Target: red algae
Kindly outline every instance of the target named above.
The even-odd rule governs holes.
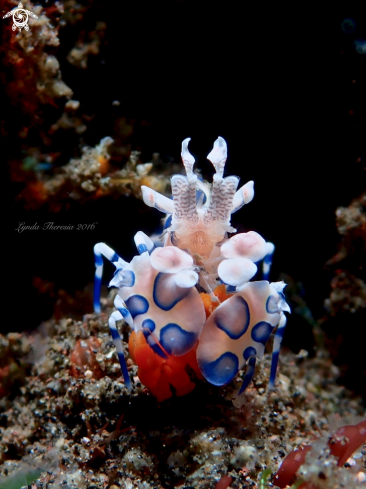
[[[221,477],[221,478],[217,483],[215,487],[215,489],[227,489],[230,485],[233,479],[232,477],[228,475],[225,475]]]
[[[338,459],[337,467],[343,466],[356,450],[366,443],[366,420],[364,420],[355,425],[349,425],[338,428],[332,437],[328,440],[328,447],[332,455]],[[302,448],[295,450],[287,455],[274,478],[275,485],[282,489],[292,484],[296,481],[296,475],[299,468],[304,464],[306,455],[312,447],[310,444]],[[310,482],[303,482],[298,489],[317,489],[319,488]]]
[[[366,442],[366,420],[364,420],[356,425],[351,425],[340,427],[335,433],[329,441],[328,445],[332,454],[338,459],[338,466],[343,466],[356,450]]]
[[[289,453],[282,463],[280,468],[274,478],[275,484],[282,489],[294,482],[295,477],[298,470],[305,460],[306,455],[311,448],[310,444],[301,448]]]

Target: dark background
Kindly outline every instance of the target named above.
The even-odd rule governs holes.
[[[365,189],[365,56],[356,52],[353,41],[366,37],[365,21],[358,8],[334,7],[328,12],[298,4],[289,9],[259,4],[232,8],[224,2],[197,8],[197,2],[95,2],[85,15],[82,25],[67,26],[59,31],[61,45],[57,52],[63,79],[74,91],[74,97],[93,118],[84,137],[85,143],[93,147],[103,137],[111,135],[116,116],[125,115],[135,126],[131,142],[132,149],[142,150],[142,161],[149,161],[153,152],[158,152],[165,161],[179,161],[181,140],[191,136],[190,150],[206,178],[211,179],[212,169],[206,159],[218,134],[227,140],[229,154],[225,175],[238,174],[242,184],[249,180],[255,180],[255,199],[233,217],[232,223],[242,231],[255,230],[276,245],[272,279],[277,280],[281,271],[304,285],[305,298],[315,318],[322,317],[324,299],[329,296],[331,274],[323,266],[337,251],[338,236],[335,224],[335,208],[347,205]],[[92,282],[94,273],[93,246],[98,241],[106,242],[128,260],[134,255],[133,236],[138,229],[151,234],[159,224],[160,214],[133,198],[106,199],[79,205],[75,202],[67,209],[53,215],[46,210],[26,211],[22,202],[16,200],[22,185],[9,182],[7,161],[19,153],[19,143],[15,133],[9,132],[3,140],[2,176],[3,214],[3,303],[7,318],[0,327],[3,332],[33,329],[52,314],[58,290],[63,289],[72,296]],[[96,19],[106,21],[107,31],[99,55],[89,60],[88,70],[80,70],[67,63],[66,56],[83,30],[94,29]],[[57,225],[98,223],[94,231],[15,231],[21,221],[28,225],[53,222]],[[1,118],[11,127],[16,111],[1,92]],[[304,347],[299,340],[304,333],[292,328],[289,320],[288,343],[294,348]],[[54,284],[54,294],[41,293],[34,285],[34,276]],[[64,163],[76,152],[71,140],[57,141],[64,146]],[[62,103],[45,112],[51,124],[63,111]],[[341,27],[345,17],[356,20],[356,31],[347,32]],[[120,101],[120,107],[110,105],[115,99]],[[307,345],[312,341],[307,330]]]

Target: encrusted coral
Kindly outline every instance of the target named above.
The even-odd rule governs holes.
[[[142,163],[139,159],[139,152],[131,152],[129,160],[123,168],[119,170],[110,164],[113,139],[105,136],[95,148],[83,147],[81,157],[71,159],[69,163],[61,167],[50,176],[40,171],[35,171],[19,198],[24,200],[28,208],[36,209],[43,205],[47,205],[51,210],[56,211],[61,209],[63,205],[68,205],[71,198],[83,204],[88,200],[109,196],[128,195],[141,197],[141,185],[145,185],[164,193],[168,184],[167,176],[157,174],[154,170],[152,162]]]
[[[335,270],[335,275],[331,282],[331,294],[325,303],[326,307],[332,316],[345,311],[353,313],[360,309],[366,308],[366,284],[363,278],[365,265],[366,247],[366,193],[362,193],[358,198],[354,199],[348,207],[339,207],[336,211],[336,220],[338,231],[342,238],[339,245],[339,250],[337,254],[327,262],[327,266]]]
[[[14,105],[20,107],[22,111],[34,117],[38,111],[40,105],[53,104],[55,98],[72,97],[72,91],[62,80],[59,63],[55,55],[50,53],[56,50],[60,42],[58,36],[59,26],[57,22],[52,22],[47,15],[47,10],[38,5],[33,4],[30,0],[26,0],[23,4],[39,18],[30,20],[30,30],[12,31],[10,22],[6,24],[3,34],[2,45],[0,53],[4,65],[8,67],[10,71],[2,73],[2,81],[6,88],[8,96]],[[64,6],[58,1],[53,8],[53,16],[62,14]],[[12,9],[18,2],[10,0],[3,5],[4,9]],[[41,122],[38,117],[38,123]]]
[[[96,25],[95,30],[88,33],[86,41],[85,38],[85,32],[82,32],[80,37],[76,45],[72,48],[67,57],[68,62],[73,65],[83,69],[87,69],[88,57],[91,55],[97,55],[99,52],[101,40],[102,40],[104,36],[104,32],[107,26],[105,22],[98,21]]]
[[[364,346],[362,342],[357,340],[363,336],[363,329],[366,319],[366,288],[365,277],[366,235],[366,193],[362,193],[359,197],[355,198],[348,207],[341,207],[336,210],[336,223],[341,238],[338,246],[339,251],[325,264],[331,275],[330,286],[330,296],[325,302],[327,314],[323,319],[323,327],[327,336],[327,345],[335,361],[342,366],[342,381],[356,391],[365,394],[366,390],[366,368],[363,360]]]

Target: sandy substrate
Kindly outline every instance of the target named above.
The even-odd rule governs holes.
[[[159,405],[139,381],[136,366],[128,360],[134,390],[130,393],[125,388],[113,342],[108,329],[108,315],[112,297],[104,303],[106,314],[85,316],[83,322],[66,319],[46,322],[35,335],[12,333],[1,338],[0,398],[0,487],[14,488],[31,483],[31,488],[125,488],[195,488],[212,489],[224,474],[232,476],[230,488],[259,487],[260,474],[268,467],[272,473],[264,487],[273,487],[273,476],[286,455],[302,443],[313,443],[313,449],[308,456],[300,477],[318,484],[320,488],[365,488],[366,449],[362,450],[343,467],[339,468],[325,446],[330,433],[337,428],[334,413],[353,417],[365,415],[361,400],[337,383],[338,369],[331,363],[326,352],[318,350],[315,357],[309,359],[303,350],[298,355],[282,350],[275,391],[267,392],[270,362],[269,353],[257,367],[253,383],[240,398],[236,398],[242,375],[225,388],[217,388],[199,380],[193,393],[183,397],[173,397]],[[83,367],[77,367],[76,354],[80,354],[82,345],[93,345],[84,351],[87,359]],[[123,337],[128,338],[128,326],[122,326]],[[17,486],[16,477],[24,480]]]

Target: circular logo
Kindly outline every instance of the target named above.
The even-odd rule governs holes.
[[[28,24],[27,26],[28,20],[28,15],[27,11],[21,8],[19,8],[14,11],[13,18],[13,22],[14,22],[13,26],[13,30],[15,30],[15,28],[19,28],[20,29],[24,27],[27,31]]]

